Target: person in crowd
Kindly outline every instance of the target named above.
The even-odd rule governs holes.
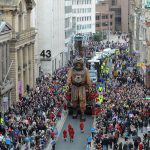
[[[116,74],[112,74],[111,78],[104,79],[107,88],[103,95],[104,99],[102,104],[95,106],[100,110],[104,110],[96,115],[96,123],[95,128],[94,139],[95,145],[102,143],[103,149],[107,149],[108,144],[108,149],[113,147],[113,149],[126,150],[137,149],[149,149],[148,134],[147,128],[148,128],[150,120],[150,103],[145,101],[146,94],[149,90],[148,89],[146,93],[142,82],[141,81],[141,76],[138,71],[130,71],[136,67],[137,62],[135,56],[129,56],[122,50],[120,50],[120,54],[113,56],[112,61],[114,67],[112,70],[116,72]],[[139,136],[145,135],[143,139]],[[144,135],[143,132],[147,133]]]
[[[67,139],[67,130],[64,129],[63,132],[63,138],[65,142]]]
[[[28,149],[27,146],[30,145],[30,149],[40,149],[40,147],[46,147],[47,141],[51,139],[55,140],[55,138],[58,134],[56,133],[55,124],[56,126],[56,121],[61,118],[61,114],[64,107],[65,99],[63,91],[63,87],[66,83],[66,75],[68,71],[68,66],[63,67],[55,71],[53,75],[46,74],[42,74],[36,81],[36,88],[34,89],[28,87],[28,90],[24,96],[20,95],[20,100],[13,104],[12,105],[4,115],[3,122],[1,120],[0,127],[1,128],[2,128],[1,132],[4,137],[4,142],[0,144],[0,149],[6,150],[5,149],[5,148],[10,149],[10,148],[17,149],[20,147]]]
[[[84,133],[84,122],[82,120],[80,123],[80,129],[81,133]]]
[[[90,147],[91,147],[92,137],[90,136],[87,137],[87,142],[89,146]]]

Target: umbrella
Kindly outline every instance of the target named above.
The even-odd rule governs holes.
[[[92,132],[96,131],[95,130],[95,128],[93,127],[89,130]]]
[[[29,142],[30,140],[29,136],[28,138],[27,136],[25,139],[25,142]]]

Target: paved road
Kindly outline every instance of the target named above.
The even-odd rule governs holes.
[[[87,145],[86,139],[90,133],[90,128],[91,128],[93,124],[93,120],[92,116],[87,116],[85,124],[85,130],[84,134],[82,133],[80,133],[79,125],[80,121],[80,119],[72,119],[72,117],[70,116],[68,116],[66,121],[64,125],[62,130],[63,132],[63,129],[68,129],[68,124],[71,123],[75,131],[75,138],[73,143],[70,143],[68,139],[66,142],[64,142],[62,133],[61,131],[59,138],[56,144],[56,150],[85,150],[86,148],[86,143]]]

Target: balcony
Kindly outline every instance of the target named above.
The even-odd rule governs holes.
[[[30,39],[32,36],[34,40],[36,34],[35,29],[36,28],[30,28],[29,30],[25,30],[20,32],[17,32],[13,33],[13,40],[19,40]]]
[[[14,87],[14,83],[13,80],[6,80],[5,84],[4,81],[0,86],[0,95],[4,95],[5,93],[9,91]]]

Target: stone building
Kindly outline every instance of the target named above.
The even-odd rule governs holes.
[[[147,1],[143,0],[139,1],[140,0],[133,0],[131,1],[130,2],[130,16],[129,23],[130,47],[131,53],[135,53],[138,59],[138,67],[140,67],[140,71],[142,76],[143,76],[145,86],[148,88],[150,88],[150,7],[147,2],[148,0]]]
[[[12,32],[13,30],[11,26],[7,23],[3,21],[0,21],[0,112],[5,112],[7,110],[11,103],[11,91],[14,86],[14,82],[13,81],[10,77],[10,67],[11,67],[13,62],[10,62],[10,54],[9,43],[12,37]]]
[[[34,73],[34,51],[35,33],[35,29],[31,27],[31,18],[30,18],[32,10],[35,5],[35,4],[34,0],[1,0],[0,3],[0,10],[3,14],[3,15],[2,19],[10,24],[14,30],[13,31],[12,35],[12,39],[10,42],[10,62],[14,61],[10,69],[10,77],[13,78],[15,84],[15,88],[13,88],[11,94],[11,98],[13,101],[18,100],[19,96],[20,95],[24,95],[26,88],[27,84],[31,87],[33,87],[35,82]]]

